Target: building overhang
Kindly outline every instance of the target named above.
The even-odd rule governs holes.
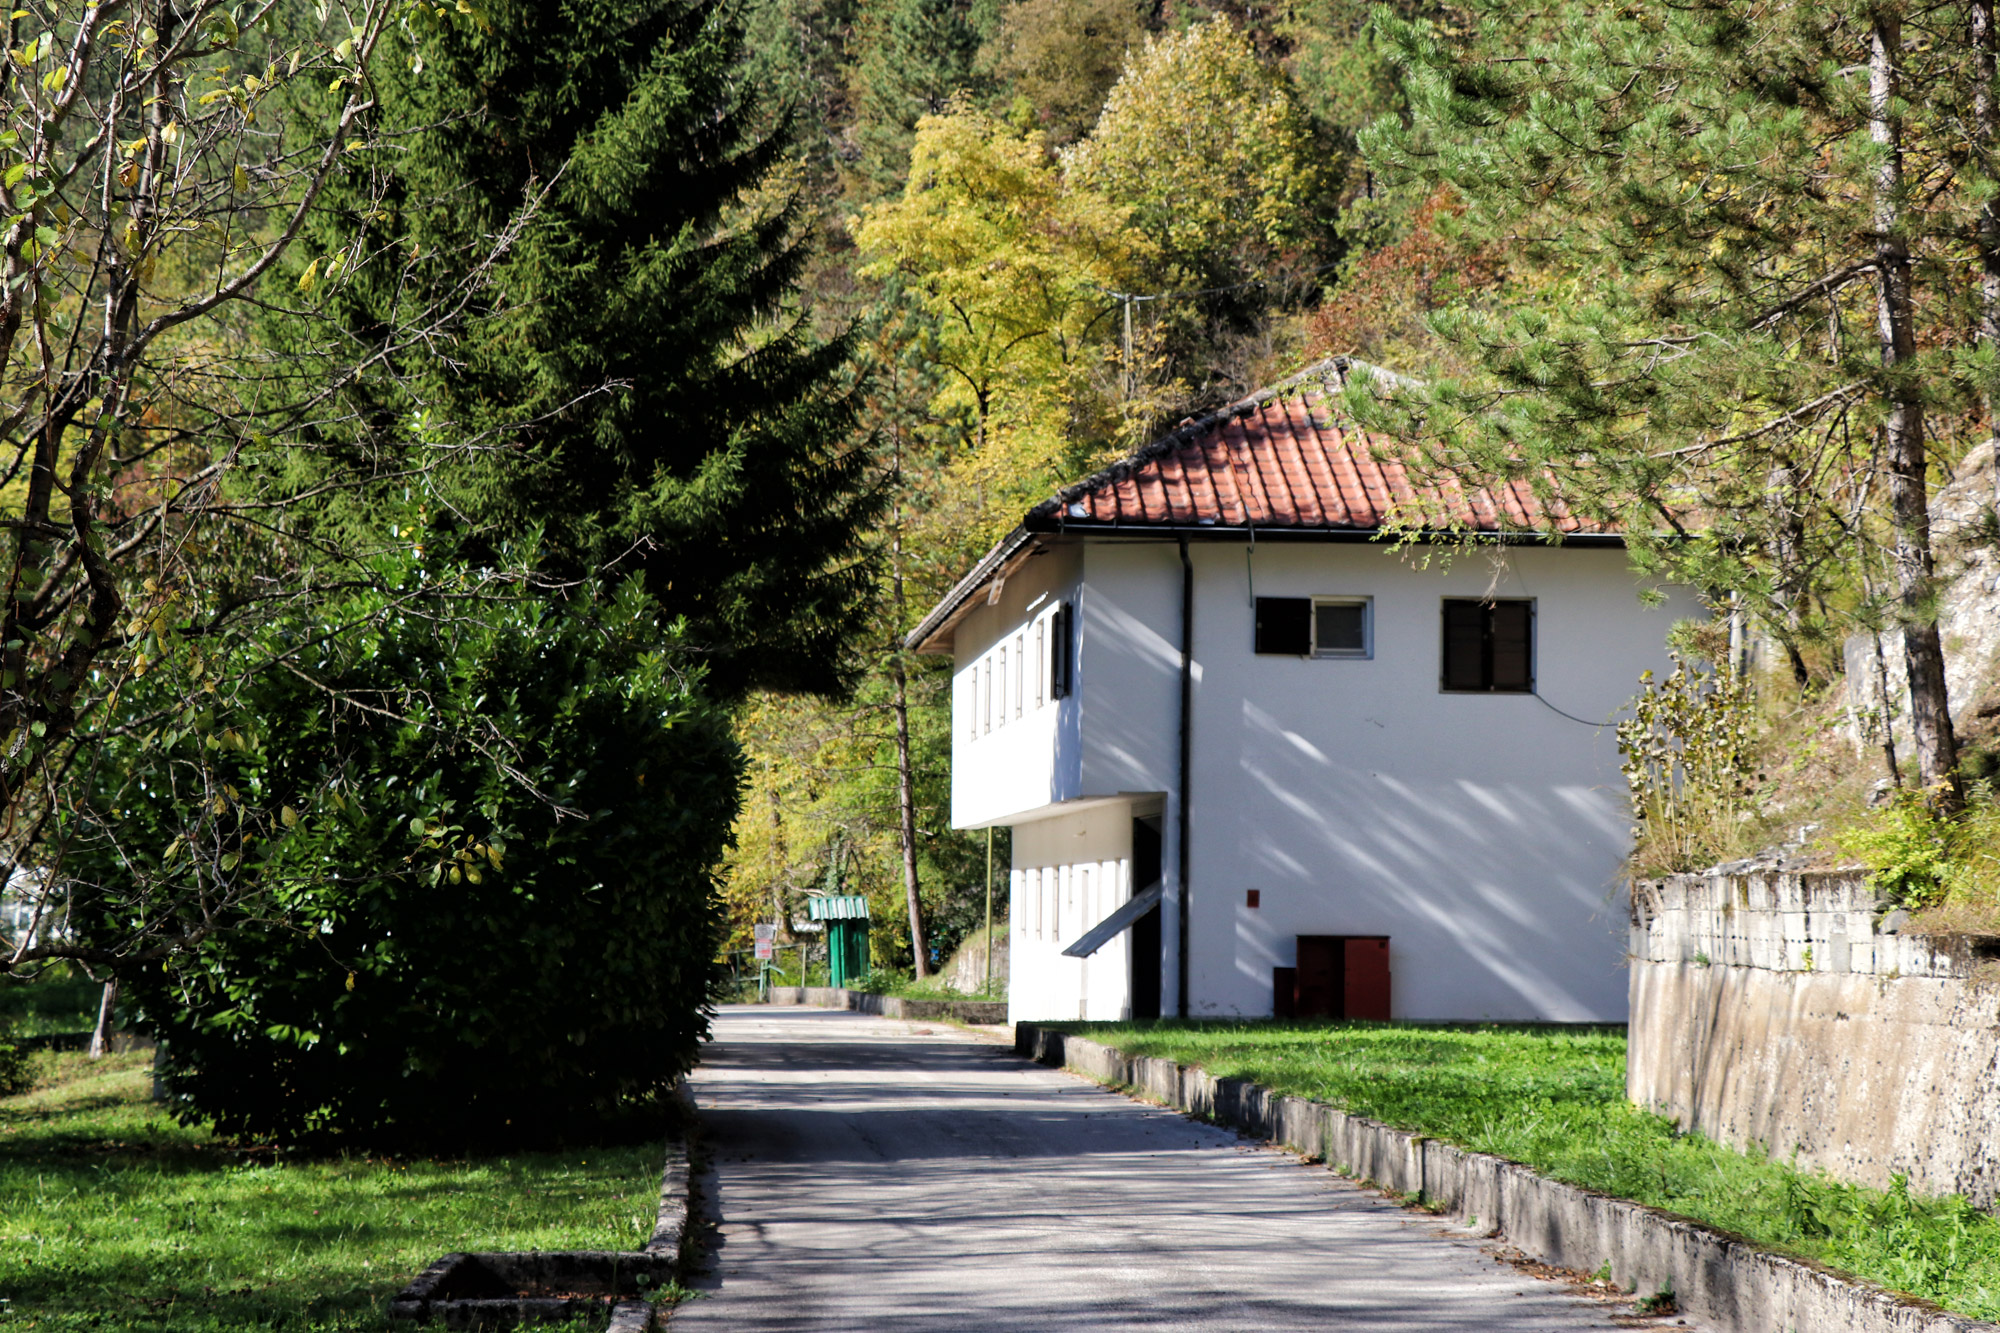
[[[1132,792],[1103,796],[1078,798],[1054,802],[990,818],[953,826],[965,832],[991,828],[1008,828],[1115,806],[1129,807],[1136,818],[1159,813],[1164,809],[1164,798],[1160,792]]]
[[[993,547],[951,591],[947,593],[904,640],[904,649],[921,654],[948,655],[953,651],[953,630],[984,599],[990,605],[1006,581],[1029,560],[1060,541],[1083,539],[1169,542],[1188,541],[1361,544],[1372,543],[1425,546],[1562,546],[1588,548],[1624,548],[1627,539],[1619,533],[1488,532],[1279,527],[1213,524],[1171,525],[1081,521],[1040,518],[1032,513],[1026,522]]]

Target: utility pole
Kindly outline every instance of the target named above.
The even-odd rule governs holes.
[[[1128,404],[1134,395],[1134,379],[1132,371],[1132,313],[1133,299],[1128,295],[1122,299],[1123,323],[1123,398]]]
[[[992,933],[993,915],[993,869],[994,835],[993,829],[990,825],[986,831],[985,936],[985,978],[983,993],[990,994],[992,978],[994,945]]]

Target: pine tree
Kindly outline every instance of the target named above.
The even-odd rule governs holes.
[[[977,67],[985,30],[992,25],[990,6],[968,4],[966,0],[888,0],[881,5],[864,9],[855,34],[859,53],[849,82],[854,109],[855,193],[865,202],[899,190],[907,173],[918,120],[945,112],[959,93],[984,94],[988,86]]]
[[[870,587],[857,539],[877,507],[863,451],[852,444],[854,409],[846,343],[812,341],[789,308],[804,262],[800,206],[776,177],[790,145],[790,122],[763,109],[737,79],[740,33],[716,0],[493,0],[473,24],[430,49],[422,77],[383,79],[375,165],[357,170],[338,211],[320,219],[326,241],[368,256],[342,297],[359,342],[408,288],[447,293],[465,285],[468,260],[526,217],[485,292],[471,292],[460,335],[442,329],[430,378],[451,419],[430,424],[489,447],[491,463],[443,484],[444,504],[497,539],[532,525],[542,528],[551,576],[573,579],[593,570],[642,571],[666,619],[685,618],[715,688],[835,689],[842,681],[844,643]],[[395,423],[397,400],[363,397],[361,422]]]
[[[1992,335],[1961,272],[1981,270],[1980,221],[1996,188],[1963,133],[1984,97],[1990,130],[1991,54],[1977,38],[1979,6],[1946,5],[1918,12],[1839,3],[1748,11],[1722,3],[1615,10],[1568,2],[1534,17],[1482,0],[1462,41],[1417,22],[1390,23],[1409,68],[1410,125],[1381,124],[1362,140],[1377,165],[1403,179],[1449,186],[1465,208],[1457,233],[1537,274],[1508,312],[1461,309],[1432,323],[1478,369],[1360,407],[1373,421],[1428,433],[1444,469],[1504,473],[1626,529],[1645,565],[1723,595],[1745,596],[1806,671],[1808,652],[1869,611],[1864,593],[1877,579],[1895,590],[1886,611],[1900,625],[1921,782],[1941,809],[1962,803],[1937,624],[1935,570],[1926,507],[1929,473],[1992,430],[1982,398],[1993,378]]]

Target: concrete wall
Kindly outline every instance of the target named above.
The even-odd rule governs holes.
[[[1900,1172],[1923,1194],[1962,1193],[1986,1209],[2000,1203],[2000,991],[1990,975],[2000,940],[1904,934],[1860,874],[1768,873],[1677,876],[1636,886],[1632,907],[1628,1092],[1633,1100],[1723,1143],[1763,1148],[1842,1178],[1883,1188]]]
[[[1131,897],[1131,802],[1114,801],[1015,825],[1010,876],[1010,934],[1009,1021],[1094,1019],[1115,1020],[1130,1017],[1130,932],[1119,935],[1087,959],[1065,957],[1061,951]]]

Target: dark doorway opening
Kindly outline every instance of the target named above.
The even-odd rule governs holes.
[[[1158,1019],[1161,1015],[1162,987],[1162,909],[1157,905],[1131,925],[1129,941],[1131,1014],[1134,1019]],[[1131,877],[1134,893],[1140,892],[1159,882],[1162,875],[1162,828],[1159,816],[1133,819]]]

